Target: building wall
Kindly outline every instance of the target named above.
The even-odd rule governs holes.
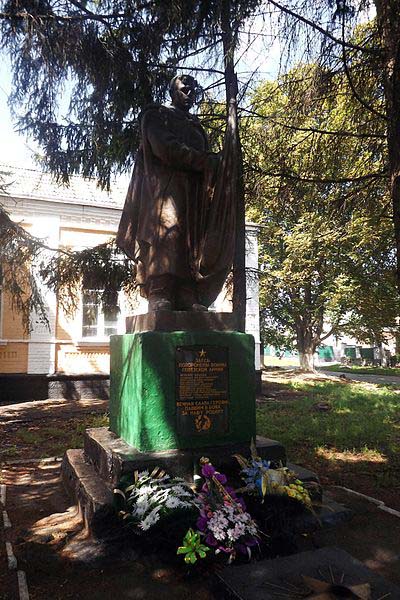
[[[109,339],[83,340],[82,335],[82,311],[80,306],[73,317],[69,317],[58,307],[56,295],[45,287],[41,291],[44,299],[50,328],[41,322],[36,315],[32,315],[32,329],[29,334],[24,331],[21,318],[11,310],[11,304],[8,295],[3,292],[0,326],[0,373],[17,373],[42,374],[58,372],[73,374],[96,373],[109,373]],[[26,228],[34,235],[40,238],[51,248],[65,247],[80,249],[103,243],[115,234],[120,216],[120,210],[27,198],[15,198],[3,197],[0,202],[9,211],[11,218]],[[32,265],[33,270],[38,265]],[[54,253],[48,252],[49,257]]]
[[[1,301],[0,324],[0,372],[7,373],[26,373],[28,366],[28,335],[24,330],[22,319],[21,315],[12,310],[12,304],[10,295],[3,291]]]

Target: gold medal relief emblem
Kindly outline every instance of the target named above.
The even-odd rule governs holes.
[[[195,422],[196,430],[199,431],[206,431],[210,429],[212,421],[208,415],[204,413],[196,417]]]

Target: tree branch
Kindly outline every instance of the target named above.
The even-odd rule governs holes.
[[[282,5],[274,0],[268,0],[268,2],[286,14],[291,16],[316,30],[332,41],[344,47],[363,52],[372,53],[376,53],[376,50],[367,48],[359,45],[344,41],[343,39],[337,38],[328,31],[323,28],[307,18],[302,16],[288,8]]]
[[[386,139],[386,134],[360,133],[346,131],[336,131],[326,130],[310,127],[300,127],[292,125],[289,125],[283,122],[277,120],[272,116],[267,116],[256,112],[249,109],[241,108],[241,112],[245,112],[255,117],[267,120],[272,120],[278,125],[290,130],[316,133],[326,135],[332,135],[340,137],[370,138]]]
[[[368,110],[383,120],[388,121],[388,117],[382,113],[377,110],[363,99],[359,94],[356,89],[353,81],[348,67],[347,60],[346,50],[344,46],[342,46],[342,58],[343,62],[344,70],[348,83],[353,94],[357,101]],[[344,18],[343,16],[342,29],[342,34],[344,39]]]
[[[376,172],[378,173],[372,173],[360,176],[336,178],[323,178],[303,177],[293,172],[270,172],[256,167],[252,167],[247,170],[255,172],[271,177],[278,177],[285,178],[297,181],[301,181],[313,183],[347,183],[376,178],[388,178],[388,175],[386,171]]]

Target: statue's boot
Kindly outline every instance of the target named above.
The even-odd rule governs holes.
[[[176,291],[176,304],[178,310],[203,312],[208,310],[208,308],[200,303],[199,300],[197,291],[194,282],[186,281],[178,281]]]
[[[146,291],[149,304],[148,311],[172,310],[172,302],[174,286],[174,277],[170,275],[163,275],[150,278],[146,285]]]

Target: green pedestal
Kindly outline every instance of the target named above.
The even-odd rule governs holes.
[[[248,442],[255,437],[255,397],[254,340],[251,335],[235,332],[166,332],[152,331],[111,337],[110,418],[110,430],[142,452],[204,447],[227,443]]]

